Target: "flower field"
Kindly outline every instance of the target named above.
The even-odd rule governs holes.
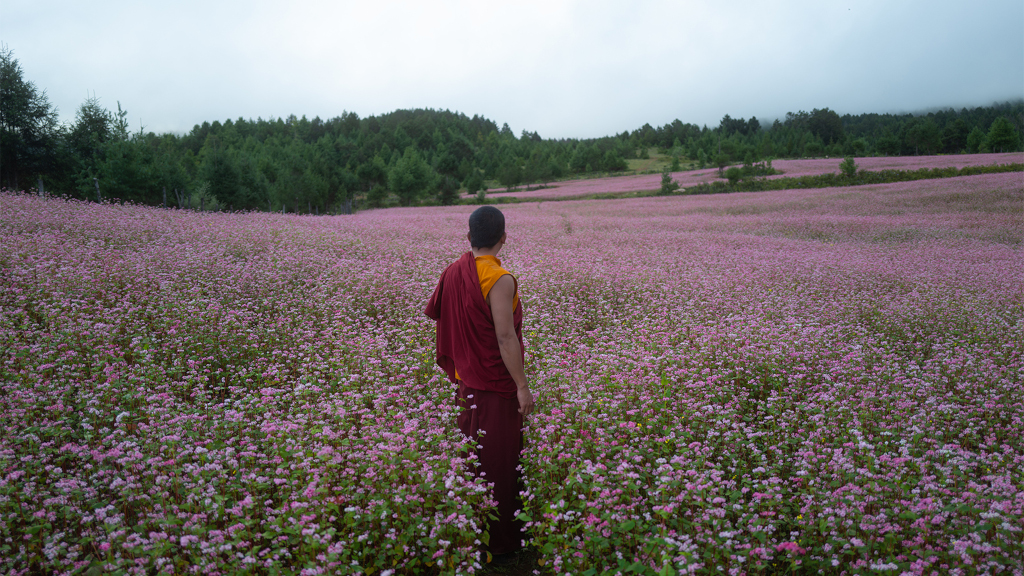
[[[488,192],[488,196],[501,197],[514,197],[524,199],[545,199],[568,198],[593,195],[657,190],[660,186],[661,175],[647,174],[563,181],[552,183],[550,187],[537,190],[522,190],[507,191],[500,189]],[[937,168],[979,166],[1019,163],[1024,163],[1024,153],[1006,153],[900,157],[868,157],[855,159],[858,168],[870,171],[887,170],[916,170],[924,168]],[[785,159],[773,161],[773,167],[781,173],[767,178],[796,177],[838,172],[842,158],[820,159]],[[717,167],[700,170],[673,172],[671,177],[684,188],[721,179]]]
[[[524,515],[543,570],[559,574],[1021,574],[1024,551],[1024,183],[1019,172],[848,188],[504,206],[510,236],[501,261],[517,275],[524,305],[528,374],[541,399],[526,428]],[[0,568],[4,573],[423,574],[482,571],[475,554],[492,501],[468,472],[467,443],[455,426],[454,389],[433,365],[433,324],[421,312],[442,268],[465,251],[466,220],[473,207],[393,209],[337,217],[205,213],[71,202],[0,192]]]
[[[999,153],[895,157],[876,157],[854,158],[858,168],[870,171],[889,170],[916,170],[930,168],[943,168],[954,167],[958,169],[968,167],[1020,163],[1024,162],[1024,153],[1016,152],[1014,153]],[[767,178],[794,177],[839,172],[838,165],[844,160],[840,158],[827,159],[817,158],[815,159],[782,159],[773,162],[773,167],[782,173]]]

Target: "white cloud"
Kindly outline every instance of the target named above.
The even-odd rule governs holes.
[[[339,2],[304,0],[285,4],[266,1],[145,3],[122,0],[91,2],[6,0],[0,17],[0,38],[15,51],[28,79],[45,89],[67,120],[91,90],[111,109],[120,100],[136,127],[141,119],[148,129],[184,131],[205,120],[295,114],[328,118],[350,109],[363,116],[414,107],[447,108],[553,137],[591,137],[679,120],[715,126],[722,115],[768,118],[801,109],[827,106],[842,112],[912,110],[945,105],[979,105],[1024,96],[1024,6],[1017,0],[970,4],[951,2],[920,4],[884,2],[677,2],[541,1]]]

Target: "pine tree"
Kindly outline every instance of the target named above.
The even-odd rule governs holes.
[[[1004,117],[1000,116],[993,121],[987,136],[987,142],[989,150],[993,152],[1005,152],[1014,151],[1018,148],[1019,140],[1017,132],[1009,121]]]
[[[414,147],[410,146],[405,149],[405,153],[395,163],[388,172],[388,188],[398,196],[401,205],[410,206],[431,189],[437,176],[432,167],[426,163]]]
[[[33,83],[25,80],[18,60],[13,57],[13,52],[5,45],[0,45],[0,183],[11,188],[23,187],[30,182],[34,182],[34,176],[53,171],[57,168],[56,141],[61,132],[56,108],[52,107],[44,91],[38,91]]]

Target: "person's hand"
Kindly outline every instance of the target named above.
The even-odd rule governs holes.
[[[517,393],[517,397],[519,405],[519,413],[524,417],[528,416],[534,410],[534,396],[526,386],[518,388]]]

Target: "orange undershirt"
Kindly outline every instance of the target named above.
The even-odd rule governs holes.
[[[482,293],[485,300],[494,284],[504,275],[511,275],[508,271],[501,267],[501,261],[495,256],[485,255],[475,257],[475,260]],[[518,290],[514,291],[513,306],[513,311],[518,305],[519,299],[518,294]],[[459,378],[457,370],[456,371],[456,378]]]

